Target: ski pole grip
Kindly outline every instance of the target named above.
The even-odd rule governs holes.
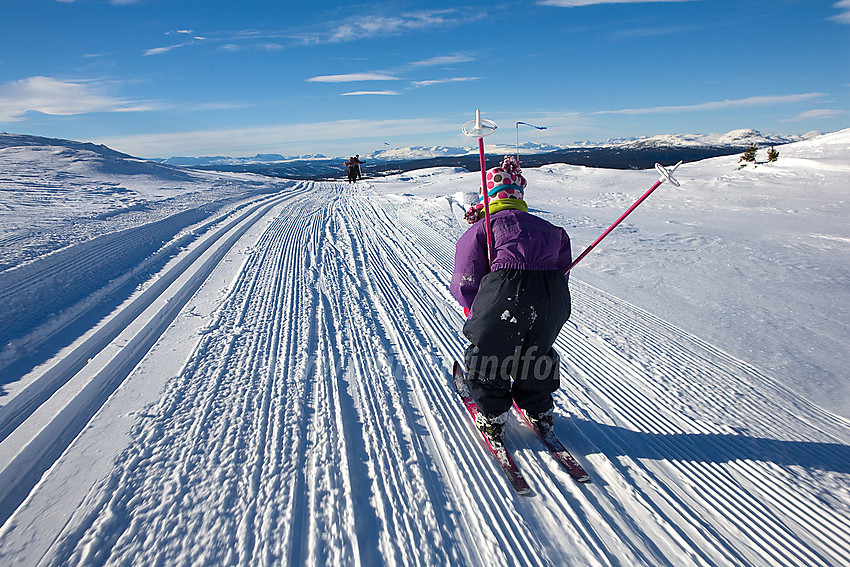
[[[466,136],[482,138],[491,134],[498,128],[497,124],[493,121],[481,118],[480,110],[476,110],[476,118],[463,124],[462,131]]]

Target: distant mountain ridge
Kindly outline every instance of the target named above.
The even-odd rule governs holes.
[[[544,154],[588,148],[619,148],[628,149],[677,147],[686,148],[704,148],[726,146],[734,149],[745,148],[752,142],[760,147],[785,144],[804,140],[822,134],[814,131],[803,135],[765,135],[755,129],[737,129],[724,134],[687,134],[609,139],[602,142],[581,141],[566,145],[557,145],[528,142],[519,145],[520,155]],[[279,154],[259,154],[252,157],[209,156],[193,157],[173,157],[157,160],[167,164],[187,167],[204,166],[234,166],[278,162],[312,161],[325,159],[331,161],[344,160],[348,157],[329,157],[319,154],[286,157]],[[385,162],[401,162],[442,158],[453,158],[477,154],[477,147],[440,146],[418,146],[383,149],[361,157],[362,159]],[[485,147],[489,155],[516,153],[516,145],[491,145]]]
[[[638,138],[610,139],[603,142],[583,142],[562,146],[527,142],[519,146],[523,166],[530,167],[558,163],[615,169],[650,169],[656,163],[675,163],[680,160],[687,162],[738,153],[752,143],[760,147],[775,146],[808,139],[820,134],[813,132],[800,136],[765,135],[753,129],[738,129],[725,134],[693,135],[662,135]],[[59,147],[77,151],[97,159],[99,169],[144,173],[150,168],[167,168],[172,176],[177,176],[189,169],[252,173],[294,179],[337,179],[344,176],[343,158],[314,154],[292,157],[271,153],[239,158],[225,156],[179,157],[146,160],[128,155],[98,144],[18,134],[0,133],[0,149],[15,147]],[[432,167],[457,167],[473,171],[479,168],[478,149],[447,146],[416,146],[404,148],[390,148],[362,156],[364,175],[379,176]],[[489,157],[516,153],[516,146],[491,144],[486,148]]]

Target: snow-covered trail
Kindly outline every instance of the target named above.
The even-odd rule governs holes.
[[[187,350],[181,372],[167,382],[153,404],[114,410],[133,417],[131,431],[106,472],[89,485],[62,470],[84,460],[102,432],[95,415],[40,483],[26,486],[28,496],[0,532],[0,559],[4,564],[341,565],[842,565],[850,553],[850,424],[803,401],[754,368],[633,306],[572,278],[573,315],[557,342],[562,354],[562,387],[556,398],[556,430],[593,476],[593,484],[576,485],[517,418],[511,420],[506,440],[535,493],[532,497],[516,496],[482,445],[451,387],[450,364],[463,350],[462,317],[448,292],[455,240],[461,230],[448,199],[425,202],[400,196],[363,195],[364,187],[310,182],[253,210],[252,227],[263,214],[268,224],[221,293],[219,305],[193,337],[180,337],[180,322],[197,315],[185,308],[167,330],[165,319],[126,311],[123,324],[141,326],[147,342],[132,347],[126,361],[112,353],[102,367],[121,366],[110,382],[114,390],[164,349],[138,361],[152,339]],[[43,432],[91,417],[94,412],[49,409],[52,397],[31,412],[44,420]],[[193,284],[176,283],[179,293],[194,292],[238,238],[235,234],[189,278]],[[38,512],[74,490],[78,499],[59,521],[48,523]],[[58,449],[47,441],[29,442],[37,460]],[[20,418],[21,423],[4,441],[34,431]],[[107,394],[100,390],[91,398],[103,406]]]

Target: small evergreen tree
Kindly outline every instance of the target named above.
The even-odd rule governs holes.
[[[745,150],[742,156],[739,161],[755,163],[756,159],[757,148],[753,142],[751,142],[749,147]]]
[[[776,149],[772,147],[768,150],[767,155],[769,163],[770,162],[776,162],[779,156],[779,152],[775,150]]]

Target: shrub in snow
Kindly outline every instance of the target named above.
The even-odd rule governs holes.
[[[757,148],[754,143],[751,142],[749,147],[745,150],[739,161],[755,163],[756,159]]]

